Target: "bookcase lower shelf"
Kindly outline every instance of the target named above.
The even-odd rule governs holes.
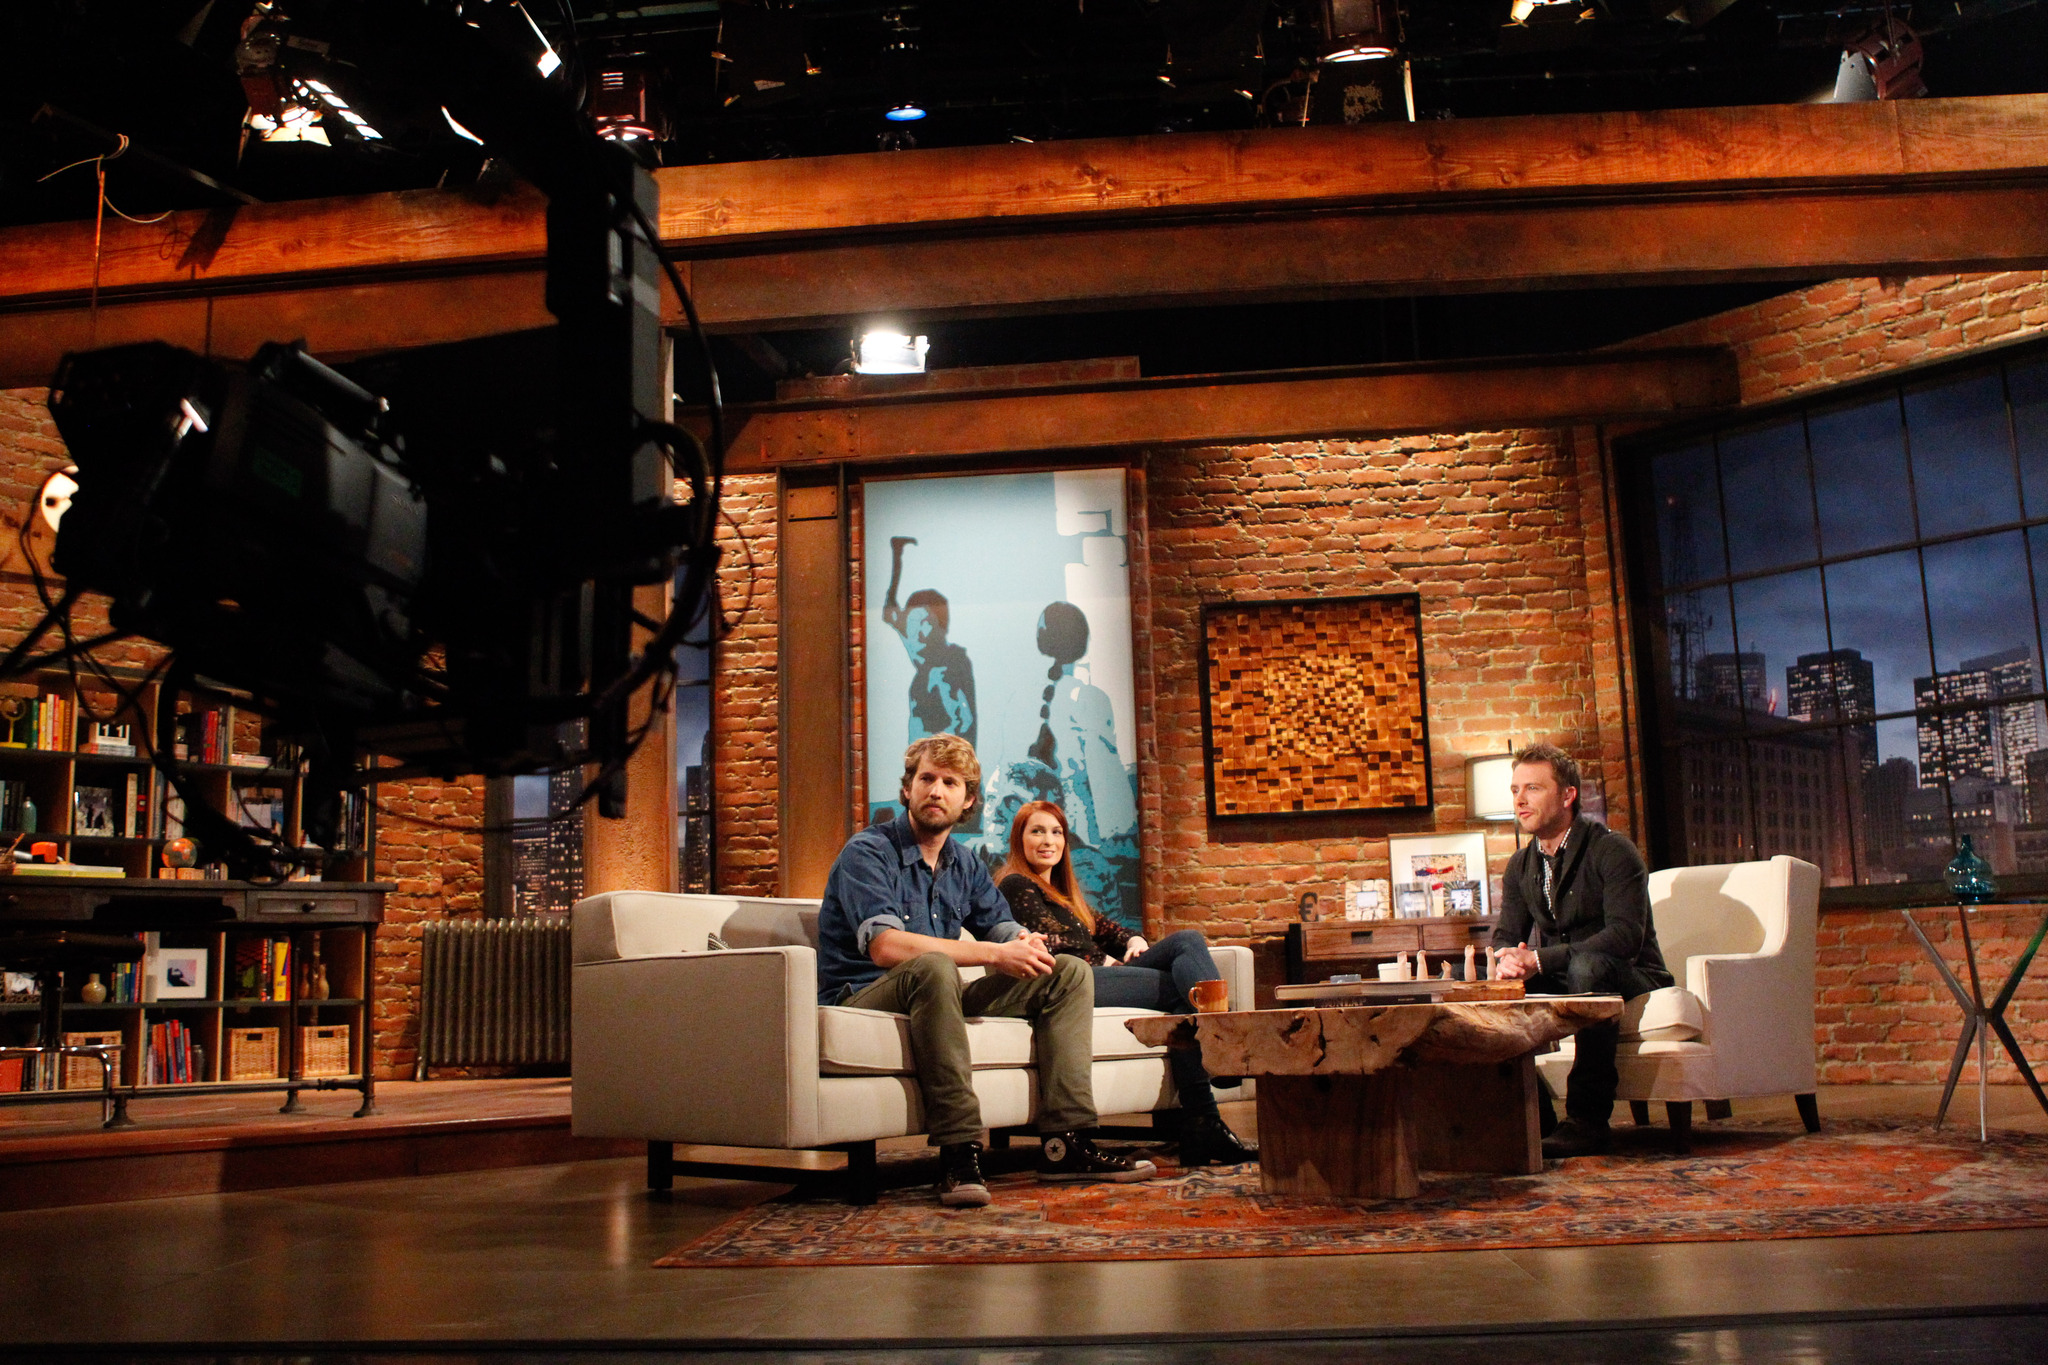
[[[198,967],[181,975],[190,997],[89,1003],[79,1000],[79,981],[66,980],[59,1036],[77,1032],[119,1037],[122,1051],[114,1101],[122,1115],[131,1100],[175,1095],[283,1092],[283,1112],[297,1111],[301,1091],[357,1090],[362,1098],[357,1117],[375,1113],[371,1030],[375,973],[375,937],[390,884],[315,882],[280,883],[67,878],[0,880],[0,966],[5,964],[9,933],[57,929],[156,935],[163,955],[186,954]],[[0,1105],[98,1102],[107,1092],[95,1085],[0,1092]],[[322,979],[335,983],[331,996],[307,998],[299,968],[312,960],[323,963]],[[150,1061],[163,1058],[166,1037],[176,1037],[178,1069],[168,1076],[152,1074]],[[11,1018],[34,1019],[39,1003],[0,1004],[0,1040]],[[282,963],[274,976],[249,971],[243,963]],[[268,1049],[259,1061],[250,1049]]]

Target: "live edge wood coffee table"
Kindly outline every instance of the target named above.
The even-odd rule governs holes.
[[[1571,996],[1476,1002],[1275,1009],[1133,1019],[1126,1026],[1149,1046],[1197,1047],[1211,1076],[1256,1076],[1261,1177],[1268,1193],[1411,1199],[1420,1193],[1419,1169],[1531,1174],[1542,1171],[1535,1051],[1623,1011],[1619,996]]]

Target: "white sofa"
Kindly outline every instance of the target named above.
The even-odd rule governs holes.
[[[845,1178],[856,1199],[873,1199],[874,1141],[926,1131],[903,1015],[817,1005],[817,901],[616,891],[585,899],[574,906],[572,932],[572,1127],[577,1136],[647,1140],[650,1186],[666,1188],[676,1172],[707,1173],[705,1162],[675,1162],[675,1143],[763,1149],[840,1149],[849,1152]],[[1032,1032],[1023,1019],[981,1018],[968,1022],[976,1094],[990,1130],[1029,1128],[1038,1107]],[[1141,1046],[1122,1022],[1147,1010],[1097,1009],[1092,1084],[1099,1115],[1130,1114],[1178,1107],[1163,1050]],[[1250,950],[1225,947],[1213,950],[1236,1007],[1249,1009],[1254,991]],[[719,1174],[794,1180],[789,1163],[716,1162]],[[1251,1097],[1248,1084],[1217,1092],[1221,1101]]]
[[[1677,981],[1684,982],[1628,1001],[1617,1058],[1619,1098],[1630,1102],[1637,1124],[1648,1122],[1648,1102],[1662,1100],[1681,1149],[1687,1145],[1693,1101],[1705,1101],[1708,1118],[1727,1117],[1729,1101],[1739,1097],[1792,1094],[1808,1131],[1817,1131],[1815,1025],[1815,963],[1819,868],[1781,854],[1767,861],[1667,869],[1650,874],[1649,892],[1660,948]],[[1561,1094],[1574,1056],[1569,1039],[1538,1064],[1552,1091]]]

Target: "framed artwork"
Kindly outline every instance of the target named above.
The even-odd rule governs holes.
[[[1007,858],[1010,820],[1027,801],[1052,800],[1066,815],[1076,873],[1092,907],[1134,930],[1141,928],[1134,671],[1125,468],[1115,467],[867,481],[862,486],[866,690],[866,806],[870,822],[896,818],[906,745],[929,735],[952,732],[974,744],[983,772],[983,803],[954,833],[995,869]]]
[[[1201,681],[1206,781],[1210,816],[1217,819],[1424,810],[1432,806],[1419,594],[1206,604],[1202,610]]]
[[[209,950],[202,948],[160,947],[148,955],[147,970],[153,989],[148,997],[155,1000],[207,998]]]
[[[1486,862],[1485,837],[1481,832],[1394,836],[1388,839],[1390,868],[1397,901],[1407,906],[1421,904],[1425,915],[1487,916],[1492,913]],[[1401,901],[1405,889],[1410,899]]]

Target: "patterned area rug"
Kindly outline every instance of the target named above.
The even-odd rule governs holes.
[[[1681,1157],[1648,1145],[1657,1139],[1620,1125],[1623,1154],[1551,1164],[1541,1176],[1425,1175],[1423,1196],[1410,1201],[1353,1201],[1274,1196],[1261,1191],[1256,1166],[1181,1171],[1163,1164],[1159,1180],[1135,1185],[1040,1185],[1027,1172],[992,1179],[993,1205],[981,1210],[942,1210],[920,1172],[930,1160],[899,1170],[875,1207],[857,1207],[816,1199],[775,1201],[755,1206],[655,1263],[670,1268],[891,1265],[1216,1258],[1793,1238],[2048,1226],[2048,1135],[1996,1134],[1988,1145],[1958,1131],[1831,1120],[1820,1135],[1807,1135],[1795,1124],[1735,1121],[1695,1129],[1694,1152]]]

